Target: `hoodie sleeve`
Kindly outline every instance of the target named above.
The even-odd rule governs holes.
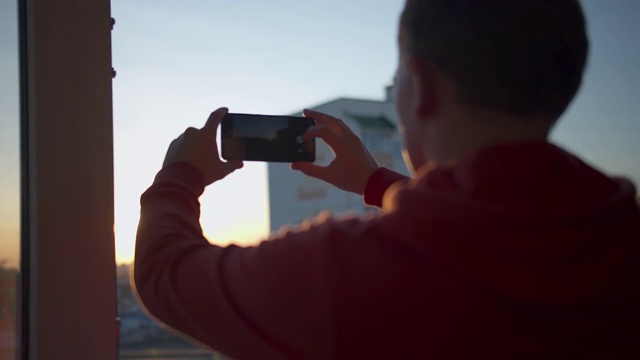
[[[401,174],[395,172],[384,167],[381,167],[373,173],[369,179],[365,188],[364,199],[365,204],[372,206],[381,207],[382,205],[382,200],[385,193],[390,186],[399,181],[408,181],[409,178]]]
[[[328,307],[325,268],[321,257],[316,256],[310,262],[311,254],[322,254],[321,243],[308,238],[314,236],[308,232],[291,232],[255,247],[244,248],[236,246],[221,247],[210,244],[204,236],[199,222],[200,208],[198,198],[204,191],[202,176],[196,168],[186,163],[178,163],[165,168],[158,173],[153,184],[141,197],[141,216],[137,235],[133,278],[137,295],[149,313],[168,326],[201,343],[236,359],[332,358],[332,350]]]

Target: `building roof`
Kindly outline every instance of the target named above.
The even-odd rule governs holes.
[[[365,128],[370,128],[387,129],[391,130],[396,129],[396,125],[389,118],[382,114],[376,116],[356,114],[348,111],[344,111],[343,114],[345,117],[356,122],[360,127]]]
[[[328,111],[327,107],[331,109],[327,113],[331,115],[341,117],[345,120],[348,120],[362,128],[386,130],[394,130],[398,128],[394,117],[389,114],[389,106],[393,107],[393,103],[387,100],[382,100],[360,99],[345,97],[341,97],[313,106],[306,108],[310,109]],[[296,112],[293,116],[299,116],[300,112]]]
[[[348,97],[343,96],[336,98],[321,103],[314,106],[307,107],[310,109],[338,102],[347,102],[368,103],[373,103],[377,104],[384,103],[389,103],[389,102],[385,100],[367,99]]]

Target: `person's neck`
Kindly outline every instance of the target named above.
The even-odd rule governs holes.
[[[461,158],[469,153],[474,152],[486,147],[504,144],[526,142],[547,142],[553,121],[537,118],[521,118],[491,111],[476,109],[466,109],[461,111],[452,112],[432,121],[428,122],[424,149],[427,161],[431,166],[450,165],[454,164]]]

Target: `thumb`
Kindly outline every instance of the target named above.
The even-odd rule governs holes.
[[[225,106],[221,108],[219,108],[210,114],[203,128],[205,130],[209,132],[213,132],[215,134],[219,125],[228,112],[228,110]]]
[[[225,167],[229,170],[229,173],[234,171],[243,167],[243,162],[239,160],[230,160],[225,163]]]
[[[208,183],[209,184],[216,181],[220,180],[224,178],[236,170],[243,167],[243,161],[234,160],[233,161],[223,162],[219,162],[219,165],[212,169],[209,169],[210,173],[205,177],[209,178]]]

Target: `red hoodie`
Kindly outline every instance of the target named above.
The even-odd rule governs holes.
[[[143,194],[140,226],[137,239],[134,278],[139,297],[150,313],[172,328],[235,359],[595,359],[640,359],[640,216],[633,185],[626,180],[608,178],[571,155],[546,142],[495,146],[469,155],[454,166],[421,171],[410,181],[397,181],[402,177],[384,168],[373,174],[364,197],[369,204],[380,204],[384,194],[383,214],[368,218],[317,219],[292,231],[276,234],[256,247],[220,247],[209,244],[201,233],[198,198],[204,190],[201,174],[189,164],[174,164],[160,171],[151,187]]]

